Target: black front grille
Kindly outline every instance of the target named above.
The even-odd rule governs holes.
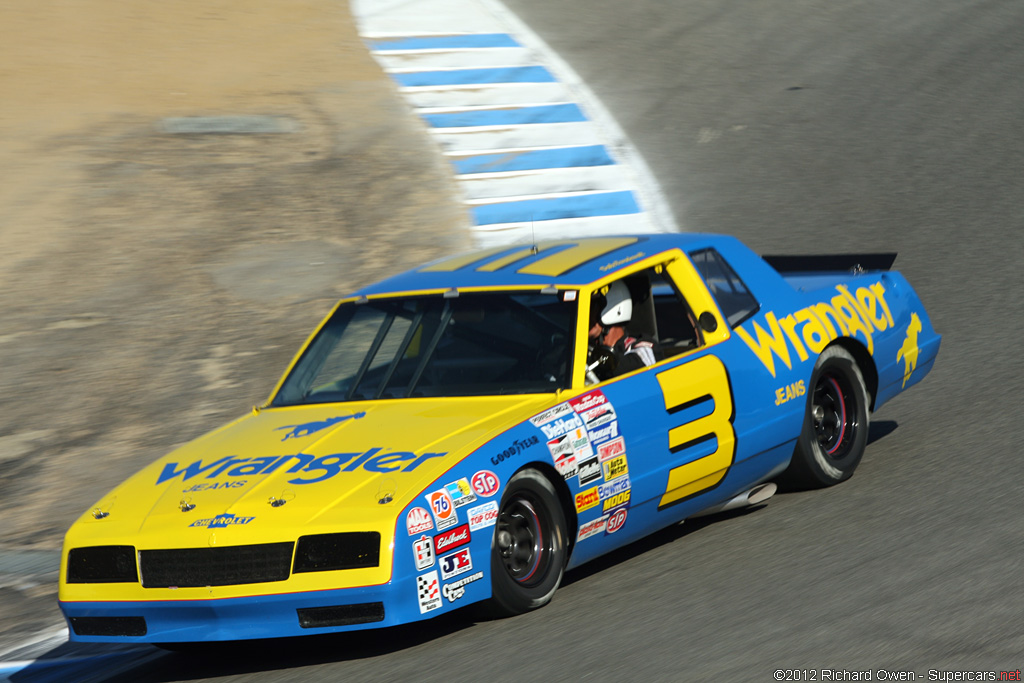
[[[292,542],[227,547],[200,548],[165,550],[140,550],[140,563],[143,587],[150,588],[218,586],[280,581],[286,580],[289,576],[293,546]]]
[[[347,532],[306,536],[299,537],[293,569],[293,573],[327,571],[375,567],[379,566],[379,559],[381,539],[379,532]]]
[[[70,617],[71,626],[77,636],[133,636],[137,637],[147,635],[147,626],[144,617],[126,617]]]
[[[93,546],[70,549],[67,566],[67,583],[112,583],[123,582],[138,583],[135,555],[135,548],[131,546]]]
[[[384,620],[384,605],[380,602],[360,604],[297,609],[300,626],[304,628],[312,628],[349,625],[378,622]]]

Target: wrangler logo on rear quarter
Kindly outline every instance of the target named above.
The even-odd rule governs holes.
[[[867,287],[860,287],[852,294],[846,285],[836,285],[838,294],[831,299],[807,307],[780,319],[771,311],[765,314],[766,330],[754,320],[750,324],[753,334],[742,326],[736,328],[737,333],[772,375],[776,377],[775,357],[779,358],[787,368],[792,369],[791,347],[802,362],[809,359],[808,349],[815,355],[820,354],[828,344],[839,336],[862,337],[869,353],[873,353],[873,334],[894,326],[894,320],[884,296],[885,290],[880,281]]]

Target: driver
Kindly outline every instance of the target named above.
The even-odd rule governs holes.
[[[631,336],[626,327],[632,317],[632,299],[627,285],[622,281],[618,281],[609,286],[606,296],[596,292],[591,301],[591,318],[590,322],[587,378],[589,383],[597,383],[656,363],[654,345],[638,336]]]

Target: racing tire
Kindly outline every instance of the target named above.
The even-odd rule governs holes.
[[[791,463],[779,480],[786,488],[799,489],[824,488],[844,481],[852,476],[863,455],[867,441],[869,426],[869,398],[862,372],[851,354],[840,346],[830,346],[823,351],[816,362],[809,387],[803,424]]]
[[[561,582],[567,560],[567,536],[565,516],[553,484],[537,470],[527,469],[516,473],[509,481],[502,496],[492,544],[491,561],[492,595],[489,612],[494,616],[510,616],[527,612],[543,606],[550,601]]]

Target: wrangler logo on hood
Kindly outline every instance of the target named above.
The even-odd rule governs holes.
[[[224,457],[206,464],[201,460],[193,462],[178,469],[178,463],[172,462],[165,464],[157,480],[156,485],[181,477],[183,482],[205,473],[208,480],[222,475],[229,477],[248,477],[271,474],[290,464],[286,472],[305,475],[288,480],[288,484],[311,484],[327,480],[342,472],[351,472],[360,469],[374,473],[411,472],[428,459],[443,457],[447,452],[418,454],[411,452],[396,452],[380,453],[382,448],[376,447],[363,452],[337,453],[321,456],[301,453],[290,455],[244,458],[233,456]]]

